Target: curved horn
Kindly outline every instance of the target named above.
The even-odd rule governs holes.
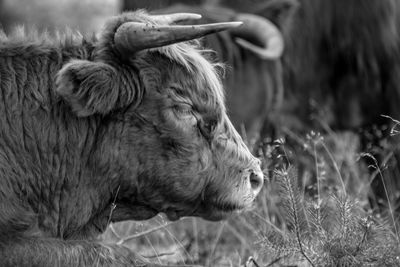
[[[151,18],[158,22],[160,24],[170,24],[182,21],[189,20],[194,20],[201,19],[202,16],[200,14],[190,13],[173,13],[175,14],[159,15],[152,15]]]
[[[253,52],[263,59],[278,59],[282,55],[284,47],[284,41],[282,35],[280,31],[273,23],[266,19],[262,17],[256,15],[250,14],[237,14],[234,18],[238,20],[243,21],[243,26],[237,29],[233,29],[232,31],[237,37],[236,42],[243,47]]]
[[[149,48],[154,48],[194,39],[213,33],[229,29],[235,28],[243,24],[240,22],[230,22],[196,25],[152,25],[147,23],[131,22],[126,22],[117,29],[114,38],[115,46],[121,51],[128,52],[134,52]]]

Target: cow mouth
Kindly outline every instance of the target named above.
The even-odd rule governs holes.
[[[238,204],[239,203],[227,202],[212,202],[208,204],[210,211],[210,212],[200,216],[205,219],[213,221],[223,220],[235,214],[239,214],[247,208],[247,206]]]
[[[218,210],[218,211],[231,212],[239,211],[245,209],[245,207],[244,205],[240,205],[236,203],[225,201],[227,202],[211,202],[209,205]]]
[[[250,208],[252,205],[246,205],[241,203],[226,201],[212,201],[210,202],[203,202],[201,206],[191,215],[197,216],[210,221],[217,221],[227,219],[233,215],[238,214]]]

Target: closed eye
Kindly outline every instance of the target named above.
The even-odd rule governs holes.
[[[182,102],[178,103],[175,103],[172,107],[172,109],[176,117],[180,120],[184,120],[188,121],[189,119],[194,124],[197,120],[195,116],[194,117],[194,112],[192,107],[190,104]]]
[[[193,109],[192,109],[191,105],[184,103],[180,103],[173,106],[174,113],[175,112],[179,115],[191,115],[193,113]]]

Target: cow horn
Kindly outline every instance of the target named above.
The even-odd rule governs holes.
[[[236,42],[243,47],[253,52],[263,59],[278,59],[282,55],[284,47],[284,43],[282,35],[279,29],[270,21],[262,17],[256,15],[250,14],[246,14],[242,13],[235,16],[235,19],[243,21],[243,26],[239,28],[231,30],[238,38],[236,38]]]
[[[154,48],[194,39],[213,33],[237,27],[243,24],[240,22],[228,22],[208,24],[198,25],[152,25],[148,23],[130,22],[126,22],[117,29],[114,37],[114,41],[117,49],[124,52],[131,53],[150,48]]]
[[[159,23],[157,24],[170,24],[182,21],[189,20],[194,20],[201,19],[202,16],[200,14],[190,13],[173,13],[175,14],[159,15],[153,15],[150,17]]]

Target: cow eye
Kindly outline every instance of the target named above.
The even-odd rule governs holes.
[[[180,103],[173,106],[173,110],[177,117],[180,118],[192,117],[193,115],[193,110],[191,105],[189,104],[184,103]]]
[[[205,123],[204,122],[204,127],[207,131],[211,133],[212,132],[214,131],[215,126],[215,122],[213,121],[209,121]]]
[[[201,121],[203,122],[200,124],[200,129],[202,133],[205,137],[210,137],[213,132],[214,132],[217,122],[214,120],[209,120],[205,121]]]

